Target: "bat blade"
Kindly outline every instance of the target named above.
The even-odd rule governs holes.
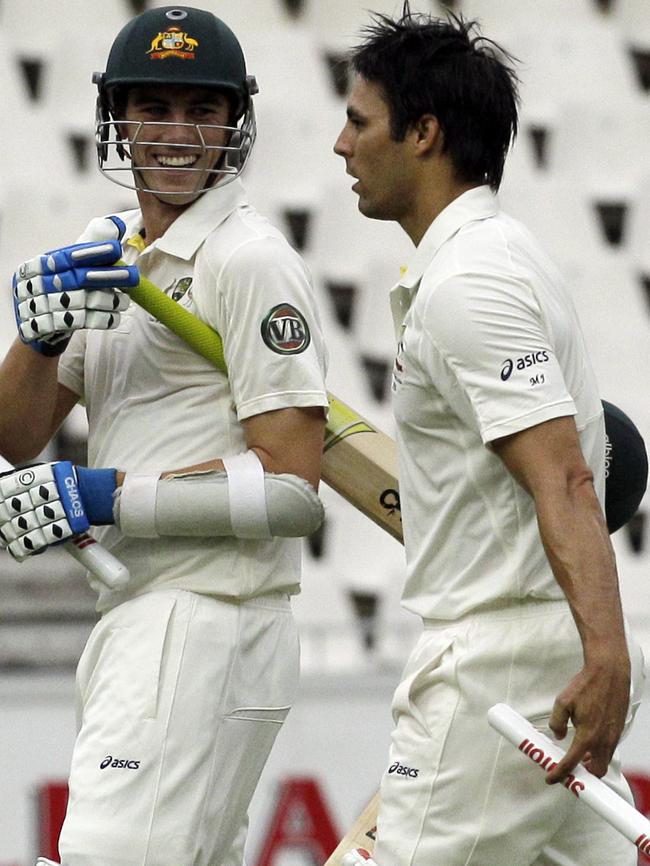
[[[371,854],[373,854],[377,816],[379,805],[379,791],[373,797],[347,833],[326,861],[324,866],[340,866],[343,857],[351,850],[358,848],[363,848]]]
[[[397,478],[397,453],[395,441],[330,393],[329,398],[330,410],[326,432],[321,474],[324,481],[360,511],[399,541],[403,542],[400,501]]]

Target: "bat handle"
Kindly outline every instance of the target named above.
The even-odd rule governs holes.
[[[131,577],[125,565],[91,536],[87,532],[79,535],[75,535],[64,544],[66,551],[82,565],[90,571],[110,589],[119,589],[125,587]]]
[[[650,855],[650,821],[599,778],[591,774],[581,765],[577,765],[562,785],[609,823],[643,852]],[[488,722],[493,728],[531,760],[543,769],[548,770],[564,757],[565,751],[509,706],[501,703],[495,705],[488,710]]]

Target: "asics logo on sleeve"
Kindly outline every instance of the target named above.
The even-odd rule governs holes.
[[[538,364],[544,363],[549,360],[549,354],[547,350],[539,350],[534,352],[528,353],[515,359],[509,358],[504,361],[500,373],[501,380],[505,382],[510,378],[515,369],[521,371]]]

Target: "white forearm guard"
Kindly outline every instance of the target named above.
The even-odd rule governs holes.
[[[265,473],[257,456],[252,451],[223,460],[228,472],[207,472],[163,478],[127,473],[122,487],[118,489],[114,506],[115,522],[124,535],[138,537],[184,536],[204,537],[233,536],[244,538],[299,537],[313,533],[322,523],[324,513],[322,504],[316,492],[306,480],[294,475]]]

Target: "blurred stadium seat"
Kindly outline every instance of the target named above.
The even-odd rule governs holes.
[[[650,280],[650,169],[646,169],[644,173],[632,195],[630,208],[628,237],[629,241],[629,252],[633,270],[640,277],[644,277]],[[650,301],[650,285],[648,298]]]
[[[380,13],[393,14],[401,8],[401,0],[375,0],[371,3],[366,0],[332,0],[326,3],[312,1],[308,3],[305,15],[305,21],[308,27],[316,34],[320,44],[327,49],[342,51],[349,49],[358,40],[359,23],[368,20],[368,10]]]

